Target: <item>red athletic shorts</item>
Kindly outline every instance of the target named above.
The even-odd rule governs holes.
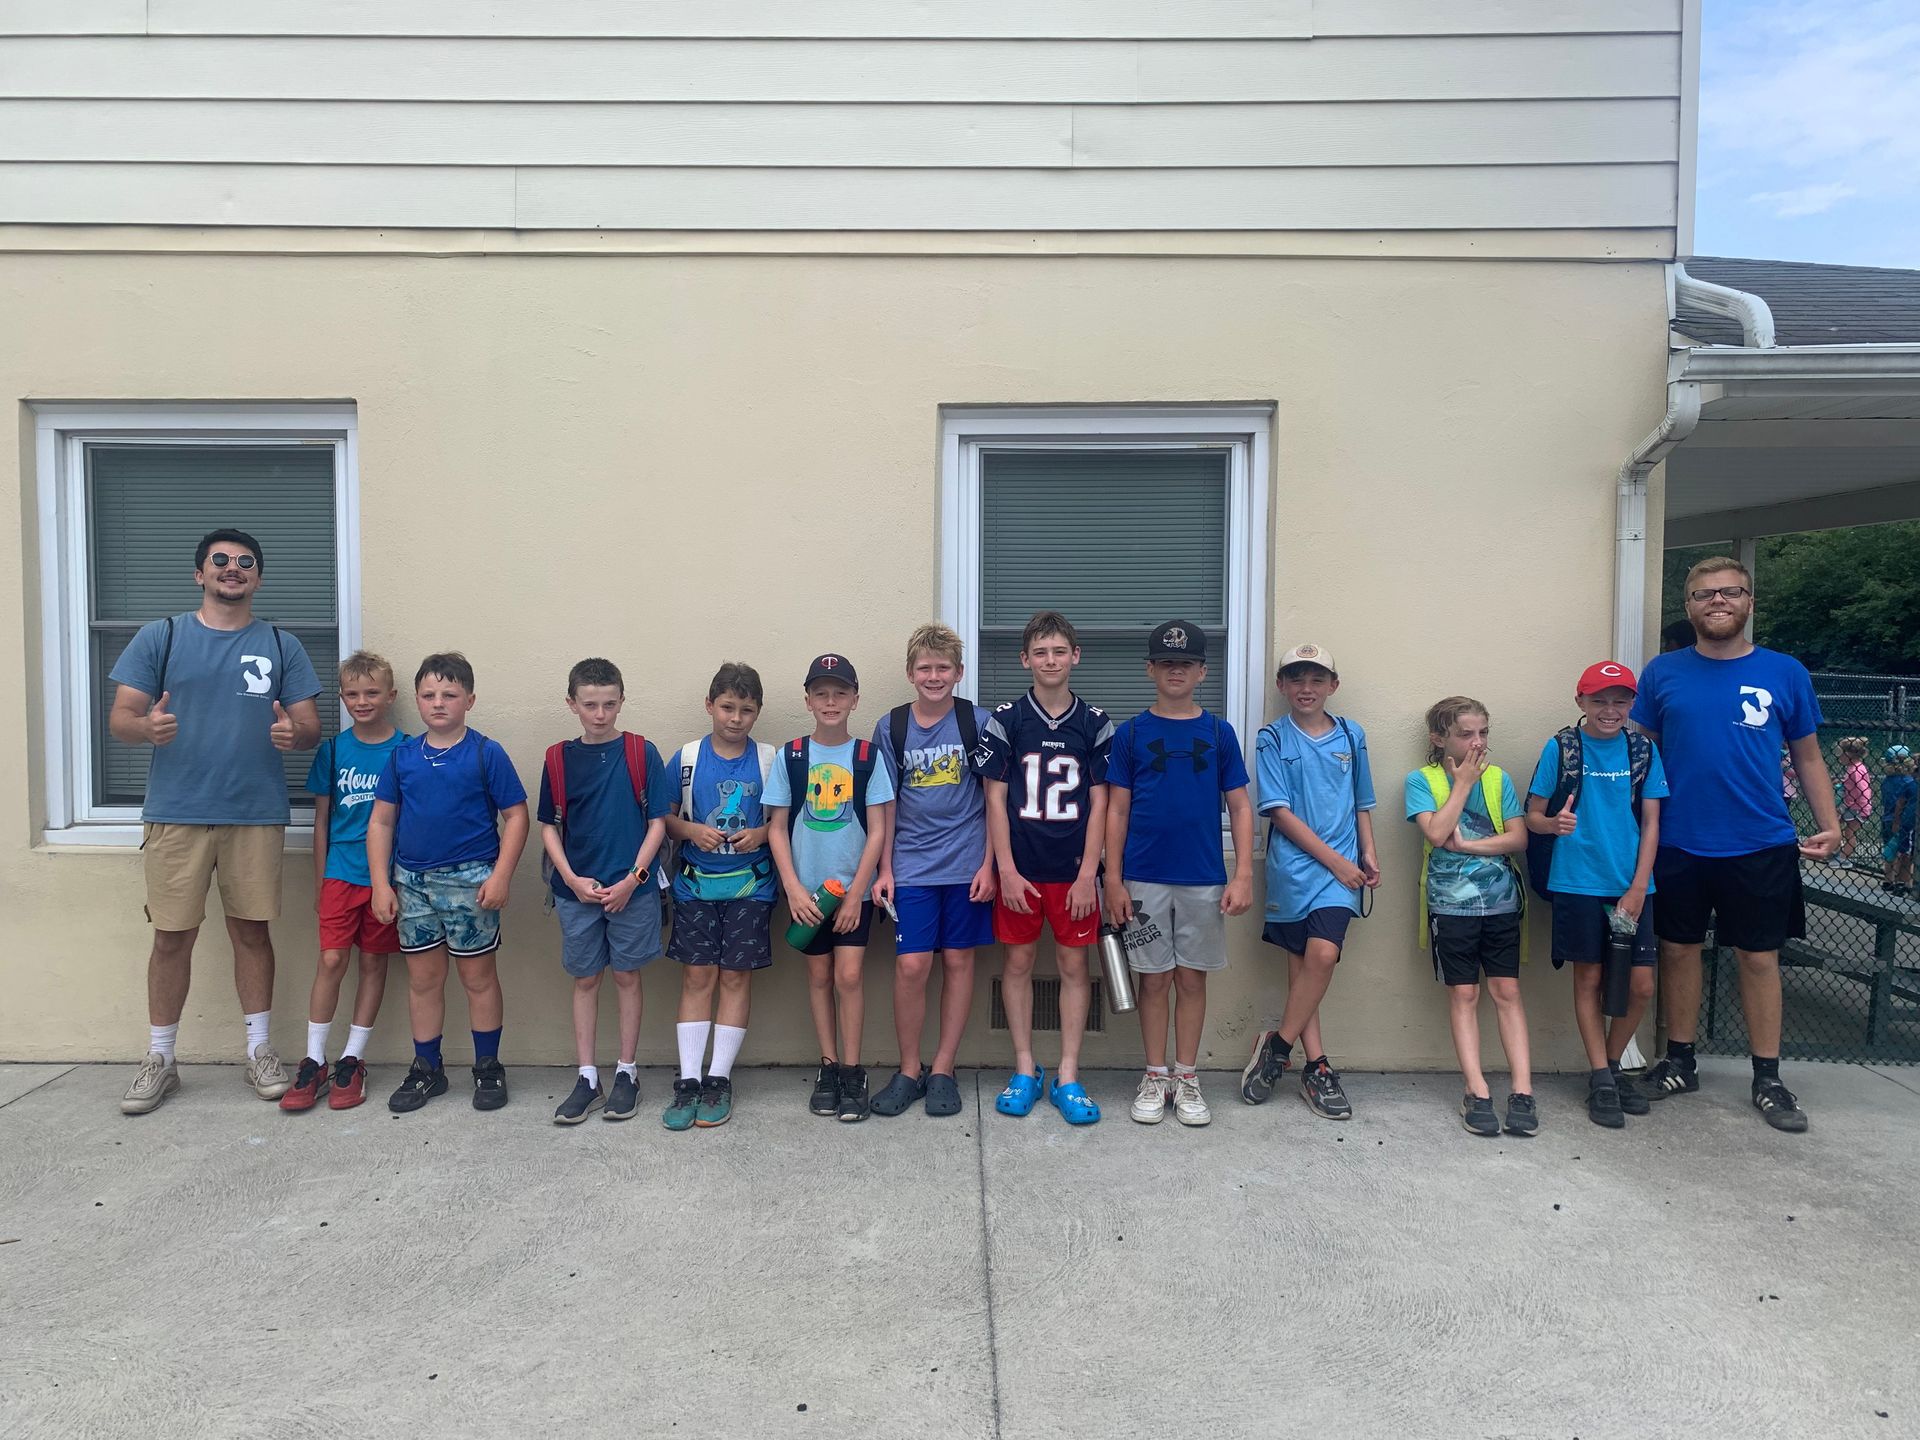
[[[393,954],[401,951],[395,924],[377,922],[371,910],[371,889],[334,878],[325,878],[321,887],[318,915],[320,946],[327,950],[344,950],[357,946],[365,954]]]
[[[1100,917],[1097,905],[1083,920],[1072,919],[1069,904],[1070,882],[1029,882],[1039,893],[1037,900],[1030,899],[1030,913],[1020,914],[1007,908],[1003,894],[996,894],[993,910],[994,937],[1002,944],[1029,944],[1038,940],[1044,923],[1051,929],[1058,943],[1070,947],[1081,947],[1093,944],[1098,936]]]

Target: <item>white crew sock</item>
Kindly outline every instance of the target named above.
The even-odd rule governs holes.
[[[698,1080],[702,1078],[702,1063],[706,1050],[708,1033],[711,1027],[709,1022],[679,1022],[676,1026],[680,1063],[681,1079]]]
[[[271,1010],[254,1013],[248,1013],[244,1016],[247,1038],[245,1058],[252,1059],[260,1047],[269,1042]]]
[[[1147,1073],[1165,1077],[1169,1074],[1169,1070],[1167,1066],[1154,1066],[1150,1065],[1145,1067]]]
[[[630,1061],[626,1062],[619,1062],[616,1067],[617,1075],[623,1075],[629,1078],[637,1080],[637,1061]]]
[[[585,1080],[590,1087],[597,1088],[599,1083],[599,1075],[597,1065],[580,1065],[579,1070],[580,1077]]]
[[[179,1025],[176,1023],[168,1026],[150,1026],[150,1051],[161,1055],[170,1066],[175,1060],[175,1050]]]
[[[307,1058],[324,1065],[326,1059],[326,1046],[332,1022],[310,1022],[307,1027]]]
[[[372,1026],[351,1025],[349,1037],[342,1053],[342,1058],[362,1058],[372,1035]]]
[[[713,1039],[713,1055],[709,1074],[716,1077],[730,1078],[731,1069],[739,1053],[747,1033],[746,1028],[715,1024]]]

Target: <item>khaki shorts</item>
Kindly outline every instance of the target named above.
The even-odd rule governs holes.
[[[227,917],[268,922],[279,917],[285,828],[277,825],[207,825],[146,823],[143,842],[148,918],[156,929],[173,932],[194,930],[204,922],[209,881],[217,874],[222,905]]]

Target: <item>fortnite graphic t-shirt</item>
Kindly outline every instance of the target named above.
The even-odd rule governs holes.
[[[682,766],[691,764],[691,814],[681,817],[717,829],[729,839],[719,850],[708,852],[690,842],[681,842],[673,877],[673,895],[677,901],[750,899],[770,902],[774,895],[774,871],[770,849],[765,845],[750,853],[737,853],[731,848],[733,835],[763,825],[763,781],[758,747],[749,740],[742,755],[730,759],[715,753],[710,734],[685,746],[675,755]],[[773,768],[784,768],[776,756]]]
[[[365,842],[378,780],[393,752],[411,737],[397,730],[385,740],[372,745],[362,741],[350,729],[320,744],[305,782],[308,793],[329,798],[326,877],[364,888],[371,884]]]
[[[830,877],[849,885],[856,874],[869,832],[854,807],[854,740],[840,744],[827,747],[808,740],[807,792],[796,801],[802,808],[790,836],[794,871],[803,888],[812,893]],[[791,808],[795,803],[783,754],[771,766],[762,800],[765,808]],[[876,754],[867,792],[868,818],[872,819],[872,808],[895,799],[887,767]]]
[[[872,739],[893,782],[896,804],[892,866],[895,885],[926,886],[969,883],[986,858],[985,792],[976,771],[977,757],[968,754],[953,710],[930,728],[922,727],[908,710],[904,774],[895,774],[887,716],[883,716]],[[975,705],[976,732],[985,729],[989,715]],[[955,707],[973,704],[966,699],[955,699]]]

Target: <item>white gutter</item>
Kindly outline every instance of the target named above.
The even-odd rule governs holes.
[[[1688,274],[1683,262],[1672,265],[1675,298],[1687,302],[1691,307],[1734,320],[1741,326],[1744,345],[1749,348],[1770,349],[1776,345],[1773,317],[1766,302],[1759,296],[1695,278]]]

